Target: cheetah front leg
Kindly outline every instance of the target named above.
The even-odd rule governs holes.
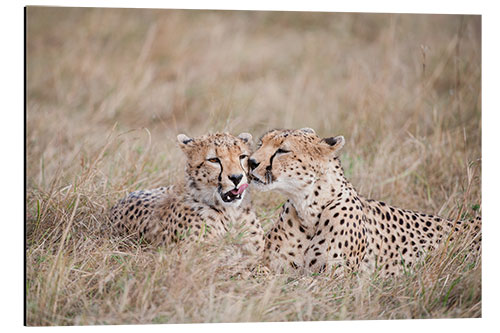
[[[242,249],[247,255],[262,259],[264,248],[264,232],[258,219],[254,212],[250,212],[241,217],[239,229],[242,234],[243,240]]]

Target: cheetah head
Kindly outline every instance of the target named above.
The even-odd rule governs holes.
[[[319,174],[323,172],[323,167],[327,162],[336,159],[341,149],[346,144],[343,136],[332,137],[323,139],[316,135],[315,131],[309,128],[294,130],[271,130],[262,136],[256,150],[249,159],[250,177],[254,186],[259,190],[263,191],[276,190],[288,194],[294,194],[303,190],[315,182]]]
[[[228,206],[239,206],[245,195],[248,184],[247,172],[248,170],[248,157],[250,153],[250,147],[252,143],[252,136],[247,133],[243,133],[236,137],[227,133],[216,133],[195,138],[191,138],[182,133],[177,136],[178,145],[186,155],[187,160],[186,171],[187,185],[193,196],[198,198],[209,204],[215,204],[219,203]]]

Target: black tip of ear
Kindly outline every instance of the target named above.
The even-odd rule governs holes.
[[[331,138],[326,138],[322,140],[328,144],[328,145],[333,146],[338,142],[338,141],[337,137],[329,137]]]
[[[248,133],[242,133],[238,135],[238,138],[242,140],[246,143],[250,143],[252,140],[252,135]]]
[[[177,135],[177,141],[180,143],[184,144],[184,145],[189,143],[193,141],[193,139],[184,134],[181,134]]]
[[[315,134],[315,133],[314,129],[310,128],[306,128],[308,127],[304,128],[301,128],[300,131],[307,133],[314,134]]]

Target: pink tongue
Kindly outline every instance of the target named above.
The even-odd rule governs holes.
[[[240,188],[236,190],[232,190],[231,193],[235,195],[239,195],[239,194],[243,193],[248,186],[248,184],[243,184],[239,187]]]

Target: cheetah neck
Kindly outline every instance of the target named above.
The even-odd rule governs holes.
[[[334,160],[324,166],[311,184],[301,190],[288,194],[290,200],[296,209],[298,216],[302,219],[305,224],[314,224],[321,216],[322,211],[332,202],[342,198],[356,194],[354,189],[350,183],[346,180],[344,176],[338,160]]]
[[[215,192],[204,189],[198,187],[191,179],[187,179],[187,180],[184,186],[185,190],[189,197],[196,201],[204,204],[208,206],[218,206],[219,204],[214,195]]]

